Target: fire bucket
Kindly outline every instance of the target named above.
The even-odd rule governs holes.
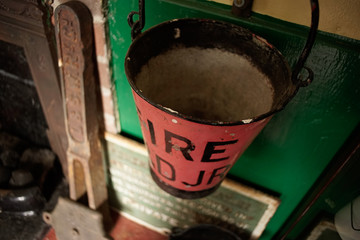
[[[216,190],[234,163],[268,122],[274,113],[283,109],[304,82],[292,77],[291,71],[282,54],[262,38],[241,27],[219,21],[199,19],[181,19],[162,23],[136,36],[128,51],[125,61],[125,71],[132,90],[140,121],[143,135],[150,157],[149,163],[151,174],[154,180],[164,191],[181,198],[197,198],[206,196]]]

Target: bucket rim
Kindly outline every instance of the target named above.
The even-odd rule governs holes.
[[[285,107],[296,94],[301,86],[294,84],[291,80],[291,70],[288,63],[280,51],[274,46],[262,37],[254,33],[248,29],[238,25],[228,22],[219,20],[202,18],[180,18],[178,19],[173,19],[159,23],[149,28],[137,36],[132,42],[129,48],[125,57],[125,72],[127,80],[130,85],[132,90],[140,97],[148,103],[153,106],[171,115],[188,121],[206,125],[219,126],[231,126],[244,125],[264,120],[270,117],[276,113],[284,109]],[[130,75],[128,65],[130,60],[129,54],[137,43],[137,42],[141,41],[142,37],[149,34],[156,29],[170,24],[179,23],[179,22],[200,23],[211,23],[223,25],[231,26],[245,32],[249,33],[259,41],[261,41],[267,47],[272,48],[278,55],[281,59],[288,71],[291,84],[295,87],[293,93],[289,95],[286,99],[282,104],[267,112],[247,119],[238,120],[232,121],[210,120],[195,117],[184,114],[172,109],[152,101],[143,95],[139,88],[136,85],[134,81]]]

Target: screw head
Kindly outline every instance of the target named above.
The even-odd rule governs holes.
[[[77,228],[73,228],[71,232],[71,234],[73,238],[74,239],[78,239],[78,238],[80,235],[80,233],[78,229]]]

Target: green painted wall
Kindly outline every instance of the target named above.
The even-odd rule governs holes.
[[[331,162],[323,172],[301,203],[294,212],[281,231],[278,235],[282,237],[285,233],[289,233],[287,239],[302,239],[324,218],[334,222],[335,214],[342,208],[360,195],[360,173],[360,123],[355,129],[351,135],[343,145]]]
[[[270,222],[261,239],[270,239],[281,227],[305,195],[359,121],[360,117],[360,80],[360,41],[320,32],[307,64],[315,72],[315,80],[309,87],[301,89],[297,95],[284,110],[275,116],[235,165],[230,173],[233,177],[242,179],[270,190],[279,193],[282,202],[277,212]],[[218,19],[231,22],[247,28],[266,39],[282,52],[292,66],[295,62],[305,43],[308,29],[303,27],[258,14],[254,14],[250,19],[242,20],[231,15],[229,6],[198,0],[147,0],[146,5],[146,29],[161,22],[176,18],[192,17]],[[129,12],[138,9],[137,0],[109,0],[109,30],[111,46],[113,79],[116,87],[117,96],[122,132],[136,138],[142,138],[139,124],[129,85],[124,72],[124,60],[127,50],[131,43],[130,30],[126,19]]]

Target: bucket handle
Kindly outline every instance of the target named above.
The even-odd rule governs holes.
[[[305,87],[307,86],[313,81],[314,75],[313,71],[309,68],[305,66],[304,65],[309,55],[315,41],[315,39],[318,27],[319,19],[319,7],[318,0],[310,0],[311,8],[311,25],[307,40],[304,48],[292,72],[292,76],[291,76],[293,83],[299,86],[300,87]],[[305,80],[302,80],[300,73],[302,69],[305,69],[308,73],[308,74]]]
[[[130,12],[130,13],[127,18],[128,23],[131,28],[131,37],[133,41],[139,34],[140,34],[142,29],[144,28],[145,22],[145,0],[139,0],[139,10],[138,12],[134,11]],[[139,15],[139,19],[138,20],[134,22],[134,18],[133,20],[134,15]]]
[[[304,65],[309,55],[314,43],[318,27],[319,19],[319,7],[318,0],[310,0],[311,10],[311,25],[307,40],[304,48],[292,72],[291,78],[294,84],[300,87],[305,87],[309,85],[313,81],[314,75],[313,71],[309,68]],[[131,37],[133,41],[141,32],[144,27],[145,23],[145,0],[139,0],[139,12],[134,11],[130,12],[127,19],[128,23],[131,28]],[[307,71],[307,77],[303,80],[300,73],[303,68]],[[139,15],[139,19],[134,22],[133,15]]]

